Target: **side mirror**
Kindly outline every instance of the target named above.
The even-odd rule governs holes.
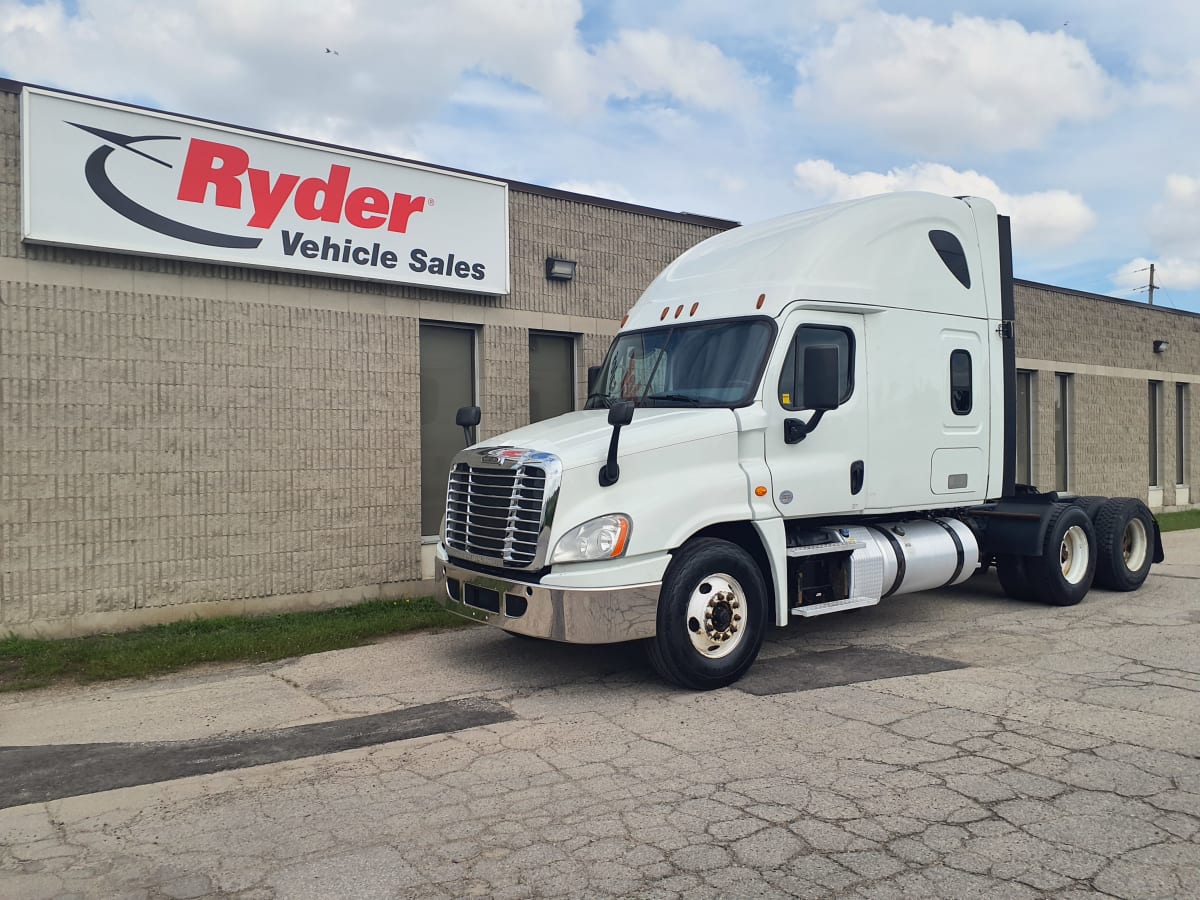
[[[840,404],[840,385],[839,381],[840,363],[838,348],[832,345],[818,345],[805,348],[803,355],[803,383],[801,403],[803,408],[814,410],[814,414],[807,422],[794,418],[784,420],[784,440],[786,444],[795,444],[804,440],[808,434],[815,430],[825,412],[836,409]]]
[[[620,472],[617,457],[619,434],[622,427],[631,423],[635,408],[634,403],[627,401],[619,401],[609,408],[608,415],[608,422],[613,428],[607,459],[599,474],[599,483],[601,487],[609,487],[619,479]]]
[[[594,392],[596,383],[602,367],[601,365],[596,365],[594,366],[589,366],[587,370],[587,388],[589,396]]]
[[[477,406],[467,406],[457,409],[455,424],[463,428],[466,447],[475,442],[474,428],[478,426],[481,420],[481,409]]]
[[[803,358],[803,390],[802,407],[818,412],[834,410],[840,405],[840,362],[838,348],[832,345],[819,345],[805,348]]]
[[[608,411],[608,423],[612,426],[617,427],[630,424],[632,420],[635,408],[634,403],[629,401],[620,401],[612,405]]]

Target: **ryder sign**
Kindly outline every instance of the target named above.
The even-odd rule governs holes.
[[[459,175],[210,124],[27,88],[23,91],[23,222],[26,241],[422,285],[434,288],[492,294],[509,292],[507,184]]]

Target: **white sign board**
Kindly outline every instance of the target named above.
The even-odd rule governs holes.
[[[477,293],[504,294],[509,292],[508,192],[506,183],[431,169],[180,118],[25,87],[22,95],[23,225],[27,241],[412,284]]]

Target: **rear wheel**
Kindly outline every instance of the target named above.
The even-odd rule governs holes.
[[[648,657],[655,670],[667,680],[689,689],[708,690],[729,685],[741,677],[757,657],[764,635],[768,607],[766,586],[758,566],[744,549],[728,541],[701,537],[682,546],[668,567],[660,594],[656,635],[647,642]]]
[[[1098,585],[1111,590],[1132,591],[1140,587],[1148,576],[1153,556],[1154,519],[1148,508],[1139,500],[1132,498],[1114,498],[1102,504],[1096,516],[1097,562],[1095,581]]]
[[[1036,595],[1030,583],[1026,565],[1027,557],[1012,555],[997,555],[996,560],[997,574],[1001,585],[1006,595],[1013,599],[1024,600],[1036,599]]]
[[[1109,498],[1102,496],[1080,496],[1069,501],[1074,505],[1078,506],[1084,510],[1090,519],[1095,522],[1097,512],[1101,506],[1107,502]]]
[[[1050,515],[1040,556],[1026,558],[1026,569],[1031,586],[1041,601],[1054,605],[1065,606],[1079,604],[1092,584],[1096,568],[1095,531],[1085,511],[1075,504],[1060,504]]]

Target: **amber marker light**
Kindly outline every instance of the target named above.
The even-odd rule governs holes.
[[[766,487],[761,485],[754,488],[754,492],[756,497],[765,497],[768,491]]]
[[[660,316],[660,321],[665,319],[669,312],[669,307],[665,307],[662,312]]]
[[[622,319],[619,327],[623,328],[626,324],[628,322],[629,316],[627,313]]]
[[[759,295],[756,305],[756,309],[761,309],[765,302],[765,293]]]
[[[695,301],[691,307],[689,315],[694,316],[698,309],[699,303]]]
[[[681,303],[676,309],[675,314],[675,318],[679,318],[682,313],[684,307]]]
[[[624,554],[630,533],[630,525],[629,520],[622,515],[619,519],[619,532],[612,552],[609,558],[617,558]]]

